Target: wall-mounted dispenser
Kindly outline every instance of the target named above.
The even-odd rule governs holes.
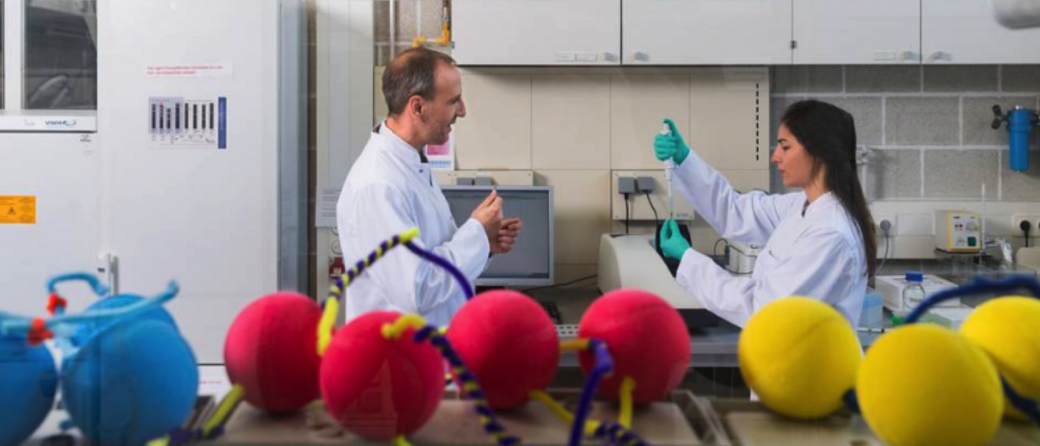
[[[1009,159],[1010,169],[1018,171],[1027,171],[1029,166],[1028,152],[1034,129],[1040,121],[1040,117],[1037,112],[1017,105],[1005,115],[998,104],[993,106],[994,119],[991,125],[993,129],[999,129],[1002,122],[1007,122],[1008,126],[1010,155]]]

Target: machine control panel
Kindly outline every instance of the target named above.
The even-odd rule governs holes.
[[[979,214],[969,211],[936,211],[935,218],[935,235],[936,247],[940,250],[955,253],[971,253],[981,251],[983,239],[981,218]]]

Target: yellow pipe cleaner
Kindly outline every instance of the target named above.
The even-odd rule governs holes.
[[[626,429],[630,429],[633,415],[633,392],[636,386],[636,382],[633,378],[626,376],[623,380],[620,387],[620,405],[619,424]]]
[[[333,329],[339,310],[339,300],[345,290],[362,272],[384,256],[389,251],[394,248],[417,238],[419,234],[419,228],[412,228],[380,243],[374,251],[364,258],[356,262],[352,269],[341,275],[335,282],[330,285],[330,289],[318,328],[318,356],[323,356],[331,342]]]

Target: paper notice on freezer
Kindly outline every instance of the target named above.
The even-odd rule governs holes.
[[[194,148],[224,150],[228,148],[228,127],[227,123],[228,103],[226,96],[212,99],[188,99],[181,97],[153,97],[148,99],[148,107],[146,111],[151,147],[156,148]]]
[[[315,207],[316,216],[315,219],[315,226],[320,228],[323,227],[333,228],[337,226],[336,213],[336,208],[341,190],[341,188],[338,187],[334,188],[323,188],[319,190],[320,194],[317,198],[317,203]]]
[[[231,77],[233,74],[233,66],[229,64],[185,64],[181,65],[149,65],[145,67],[145,75],[148,77],[185,77],[196,78],[219,77]]]

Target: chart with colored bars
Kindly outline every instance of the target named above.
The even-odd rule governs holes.
[[[169,147],[188,147],[213,148],[222,150],[227,148],[227,101],[225,97],[220,97],[215,100],[188,100],[183,98],[163,97],[163,98],[149,98],[149,117],[151,141],[153,145]]]
[[[36,224],[36,196],[0,196],[0,224]]]

